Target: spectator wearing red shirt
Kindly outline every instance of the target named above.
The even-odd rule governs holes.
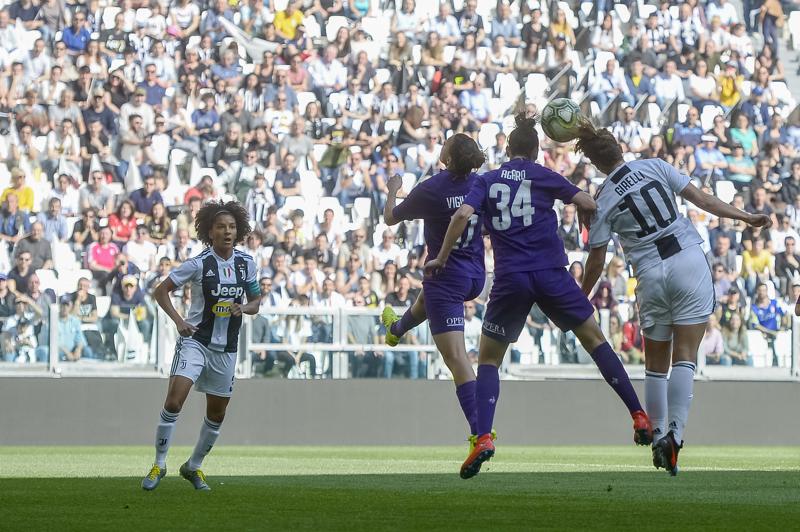
[[[112,238],[119,248],[127,243],[135,231],[138,221],[135,216],[133,203],[128,200],[124,200],[120,205],[115,213],[109,216],[108,225],[112,232]]]

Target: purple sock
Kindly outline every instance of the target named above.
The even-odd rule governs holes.
[[[472,436],[473,435],[477,434],[477,420],[476,397],[476,382],[478,381],[473,380],[464,383],[456,387],[456,394],[463,412],[468,422]]]
[[[631,413],[642,409],[641,405],[635,391],[625,370],[619,358],[608,343],[604,342],[591,353],[591,356],[606,381],[618,395],[622,400]]]
[[[420,319],[415,318],[409,308],[401,317],[400,320],[392,324],[389,331],[396,336],[400,337],[426,320],[425,315]]]
[[[492,429],[496,405],[499,395],[500,387],[498,369],[496,366],[489,364],[483,364],[478,366],[478,372],[476,384],[477,432],[479,436],[485,434],[490,433]]]

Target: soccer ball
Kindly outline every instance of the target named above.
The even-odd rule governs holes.
[[[541,117],[541,126],[546,135],[557,142],[567,142],[577,137],[577,127],[580,121],[581,114],[578,105],[570,99],[566,98],[557,98],[548,103],[543,109]]]

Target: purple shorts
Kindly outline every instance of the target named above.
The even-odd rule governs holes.
[[[464,331],[464,302],[472,300],[479,296],[484,287],[485,278],[473,278],[436,276],[438,277],[423,280],[424,301],[427,318],[432,335],[455,331]]]
[[[483,323],[483,334],[502,342],[513,343],[517,341],[533,304],[538,304],[547,317],[563,331],[569,331],[580,325],[593,315],[595,309],[565,268],[550,269],[526,272],[512,272],[496,278],[492,287]]]

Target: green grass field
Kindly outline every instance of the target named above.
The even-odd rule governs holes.
[[[191,449],[173,448],[169,474],[155,492],[143,492],[138,485],[152,459],[150,447],[0,447],[0,530],[28,532],[33,530],[66,531],[275,530],[526,530],[539,529],[688,530],[787,530],[800,528],[800,447],[689,447],[681,456],[682,471],[676,479],[651,467],[648,449],[629,447],[499,447],[497,457],[474,479],[465,482],[456,475],[466,447],[229,447],[219,445],[204,464],[212,492],[196,492],[176,471]]]

